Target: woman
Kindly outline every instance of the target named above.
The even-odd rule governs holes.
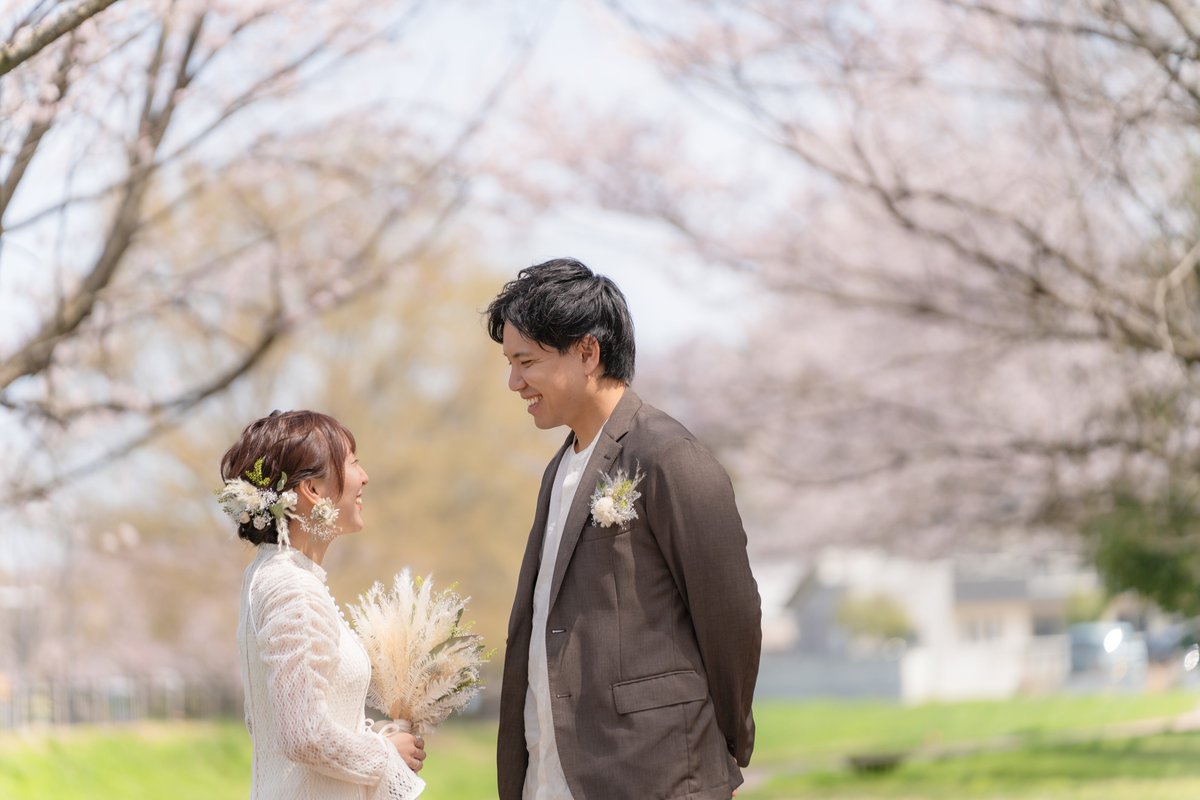
[[[369,477],[357,460],[354,436],[333,417],[310,411],[276,412],[249,425],[222,458],[220,503],[237,524],[239,537],[257,545],[257,555],[244,574],[238,635],[248,727],[253,745],[251,800],[336,800],[354,798],[405,800],[419,796],[425,784],[417,775],[425,757],[423,740],[403,731],[386,737],[371,731],[363,714],[371,669],[367,655],[345,621],[325,584],[326,572],[320,567],[329,544],[337,537],[362,530],[362,493]]]

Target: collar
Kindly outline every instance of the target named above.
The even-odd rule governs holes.
[[[289,546],[281,547],[276,544],[265,543],[258,545],[259,558],[267,558],[276,554],[281,554],[298,567],[315,575],[322,583],[326,582],[327,574],[323,567],[317,564],[296,548]]]

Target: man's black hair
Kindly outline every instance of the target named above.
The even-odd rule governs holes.
[[[597,338],[604,375],[629,384],[633,379],[636,355],[633,323],[625,297],[611,279],[594,273],[578,260],[563,257],[522,269],[515,280],[508,282],[486,310],[489,336],[498,343],[502,343],[505,323],[511,323],[525,338],[564,353],[589,334]]]

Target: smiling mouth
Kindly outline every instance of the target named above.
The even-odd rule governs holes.
[[[527,409],[532,407],[542,400],[542,395],[536,395],[536,396],[525,398],[527,403]]]

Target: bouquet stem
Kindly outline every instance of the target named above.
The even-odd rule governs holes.
[[[394,719],[385,722],[381,721],[373,726],[373,730],[385,737],[400,732],[420,733],[414,727],[410,721],[403,719]]]

